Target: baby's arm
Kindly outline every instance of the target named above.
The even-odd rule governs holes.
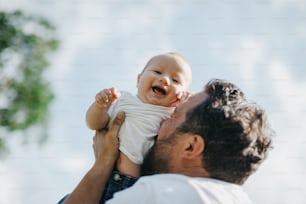
[[[112,104],[118,99],[120,95],[119,92],[117,92],[115,88],[108,88],[110,89],[105,89],[98,93],[95,98],[95,102],[90,106],[86,114],[86,122],[88,127],[93,130],[101,130],[101,129],[106,127],[108,122],[109,122],[109,117],[107,113],[108,110],[111,104]]]

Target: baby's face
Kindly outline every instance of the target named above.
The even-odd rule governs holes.
[[[145,103],[169,107],[177,100],[177,94],[183,91],[187,91],[188,88],[191,82],[191,71],[189,65],[182,58],[172,55],[167,54],[157,56],[151,59],[141,74],[138,75],[138,97]]]

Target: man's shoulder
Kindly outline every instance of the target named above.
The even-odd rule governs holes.
[[[157,175],[147,176],[141,177],[138,181],[140,185],[145,186],[152,191],[164,196],[170,196],[173,200],[176,196],[183,200],[192,200],[196,203],[201,203],[203,198],[211,202],[216,203],[240,203],[242,202],[247,204],[251,203],[247,195],[239,185],[234,184],[215,179],[210,178],[196,177],[191,177],[178,174],[155,174]]]
[[[175,184],[183,183],[187,183],[191,181],[205,182],[205,179],[201,178],[191,177],[179,174],[176,174],[168,173],[166,174],[158,174],[147,176],[142,176],[139,180],[139,182],[142,182],[147,183],[152,185],[156,185],[154,184],[161,186],[164,184],[164,185],[168,185],[172,183],[177,183]]]

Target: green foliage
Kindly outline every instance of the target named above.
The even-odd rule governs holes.
[[[48,67],[48,62],[47,58],[49,53],[56,50],[58,46],[58,41],[55,37],[55,27],[45,18],[35,16],[27,15],[20,11],[10,12],[0,11],[0,130],[5,130],[7,132],[12,132],[20,130],[26,130],[34,126],[38,126],[45,127],[48,119],[48,108],[54,96],[49,83],[45,78],[44,74]],[[4,139],[8,136],[3,136],[0,131],[0,150],[4,145]]]

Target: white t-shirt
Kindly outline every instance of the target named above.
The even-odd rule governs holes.
[[[156,136],[160,126],[161,121],[170,117],[174,109],[173,107],[167,107],[155,105],[144,103],[137,97],[128,92],[122,91],[120,96],[118,100],[112,105],[108,111],[111,120],[110,124],[112,123],[114,118],[120,111],[124,111],[126,115],[125,121],[124,122],[120,129],[119,135],[120,141],[120,145],[119,149],[132,161],[137,164],[142,164],[143,160],[143,157],[152,146],[154,143],[154,137]]]
[[[124,190],[114,194],[114,198],[108,201],[107,204],[172,204],[250,204],[252,203],[247,195],[239,185],[234,184],[210,178],[199,178],[189,177],[177,174],[157,174],[157,175],[141,177],[133,186]]]

